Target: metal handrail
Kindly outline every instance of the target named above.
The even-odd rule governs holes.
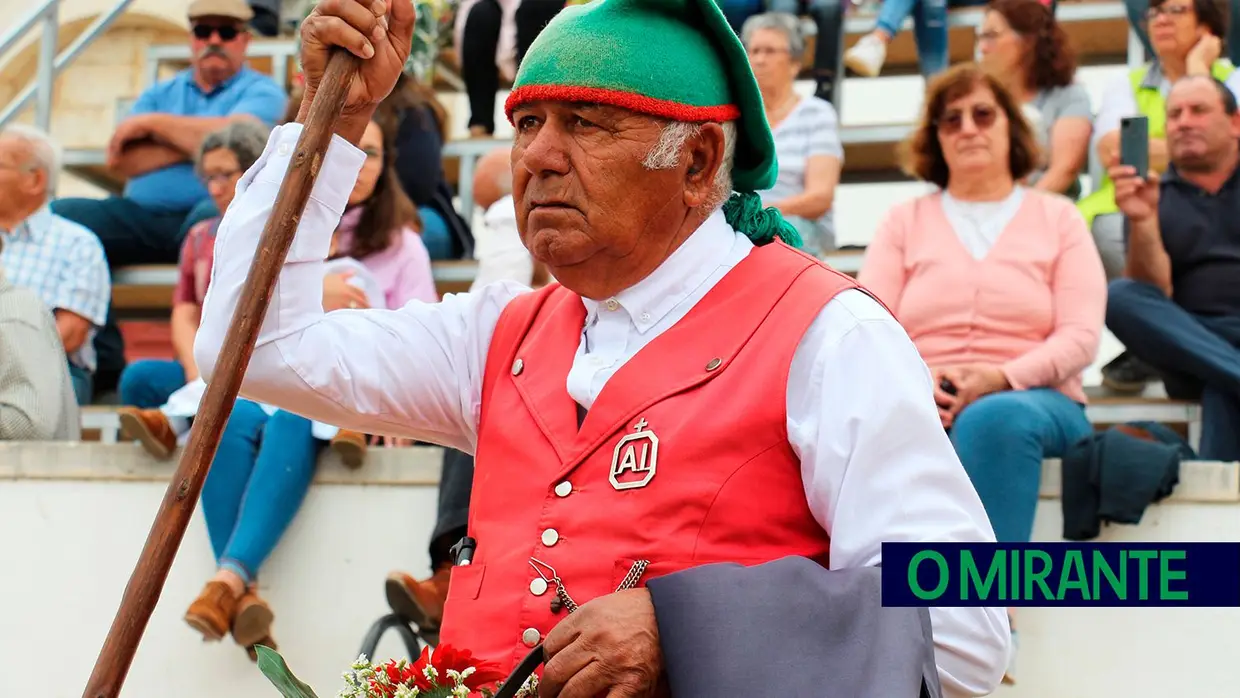
[[[36,124],[45,131],[50,129],[52,93],[54,85],[54,61],[58,38],[58,0],[44,0],[43,4],[34,10],[29,16],[10,31],[0,44],[0,57],[5,54],[37,23],[42,21],[43,27],[38,66],[35,84],[38,88],[38,100],[36,106]],[[0,127],[6,122],[0,119]]]
[[[58,0],[48,0],[42,11],[45,23],[39,70],[35,81],[26,86],[0,115],[0,128],[5,125],[24,109],[35,95],[39,95],[38,116],[42,121],[39,125],[47,131],[50,124],[51,99],[56,76],[116,21],[132,4],[132,0],[119,0],[111,10],[98,18],[62,52],[56,55],[57,18]]]

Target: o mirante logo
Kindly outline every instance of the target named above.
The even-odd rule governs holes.
[[[1240,606],[1240,543],[1121,544],[1117,543],[1062,543],[982,544],[884,543],[882,580],[883,606],[1172,606],[1223,607]]]

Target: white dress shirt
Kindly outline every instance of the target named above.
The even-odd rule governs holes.
[[[510,193],[492,204],[482,217],[482,226],[474,226],[475,248],[475,258],[478,262],[478,270],[470,290],[476,291],[489,284],[505,279],[517,281],[529,286],[533,281],[534,264],[532,258],[522,242],[518,231],[513,197]]]
[[[242,387],[244,395],[349,429],[407,437],[473,452],[477,443],[483,373],[491,337],[505,304],[527,288],[502,280],[471,293],[447,295],[438,305],[413,301],[400,310],[347,310],[324,314],[321,304],[321,264],[365,155],[337,136],[332,142],[279,279]],[[985,512],[940,423],[933,400],[930,373],[902,327],[877,303],[859,291],[846,291],[827,304],[800,342],[791,366],[787,393],[788,439],[801,460],[806,494],[812,514],[830,535],[832,569],[875,565],[881,561],[881,543],[994,541],[994,535]],[[753,246],[716,213],[648,278],[608,300],[582,299],[588,313],[582,341],[565,385],[570,395],[588,409],[612,374],[651,340],[680,320]],[[201,371],[209,379],[301,127],[291,124],[277,127],[259,161],[243,177],[217,235],[215,259],[194,353]],[[1005,610],[995,608],[931,608],[937,661],[946,696],[988,695],[998,684],[1007,662],[1009,632]]]

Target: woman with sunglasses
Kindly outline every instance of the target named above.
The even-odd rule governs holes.
[[[1044,458],[1061,456],[1069,446],[1093,431],[1085,415],[1081,373],[1095,360],[1104,321],[1106,286],[1100,259],[1082,219],[1070,199],[1020,185],[1036,164],[1036,143],[1016,101],[992,75],[969,63],[950,70],[932,82],[921,121],[903,148],[906,171],[940,189],[892,208],[869,248],[858,280],[884,302],[906,329],[932,372],[941,420],[988,513],[999,542],[1028,542],[1031,538]],[[1014,681],[1011,666],[1004,681]]]
[[[977,35],[977,50],[980,64],[1001,80],[1021,105],[1042,149],[1037,166],[1025,181],[1030,186],[1076,198],[1080,192],[1079,176],[1087,161],[1089,141],[1092,131],[1092,114],[1089,95],[1083,86],[1075,83],[1076,56],[1065,30],[1056,21],[1051,10],[1039,0],[993,0],[987,9]]]

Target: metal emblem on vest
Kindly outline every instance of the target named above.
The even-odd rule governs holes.
[[[647,428],[648,424],[643,417],[634,425],[635,433],[627,434],[618,442],[613,453],[609,481],[616,490],[625,490],[645,487],[655,477],[659,442],[656,434]]]

